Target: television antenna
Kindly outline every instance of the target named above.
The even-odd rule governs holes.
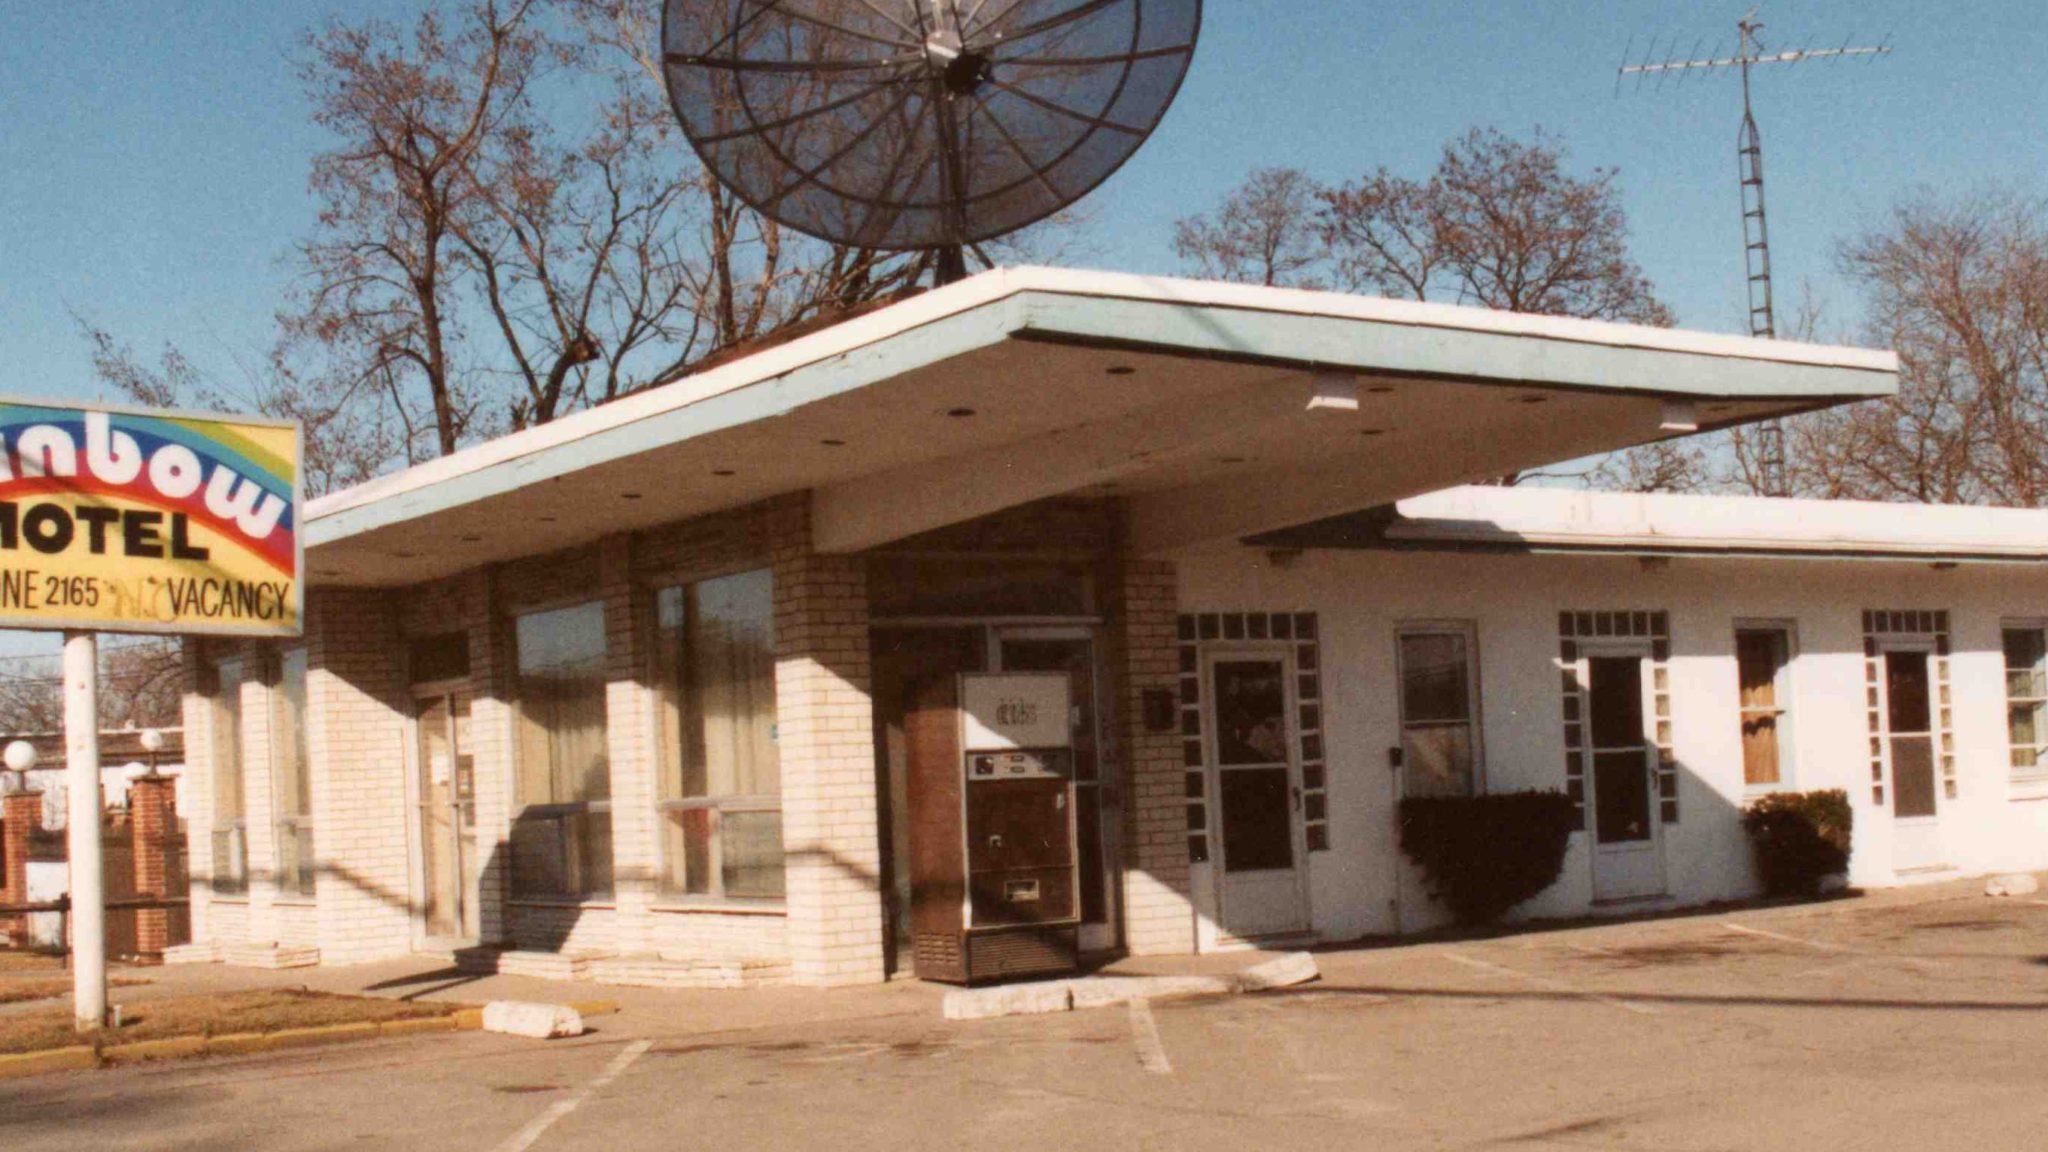
[[[1849,41],[1832,48],[1805,47],[1786,51],[1768,51],[1759,34],[1765,25],[1757,19],[1759,8],[1753,7],[1738,22],[1738,40],[1734,56],[1720,56],[1718,49],[1704,58],[1697,55],[1701,42],[1696,42],[1691,60],[1671,55],[1677,40],[1666,45],[1666,58],[1657,62],[1654,37],[1641,63],[1625,64],[1617,70],[1617,93],[1623,80],[1635,76],[1638,88],[1654,75],[1660,87],[1676,75],[1680,84],[1694,72],[1739,69],[1743,98],[1743,119],[1738,134],[1738,175],[1742,200],[1749,329],[1752,336],[1775,339],[1776,331],[1764,186],[1763,150],[1751,100],[1751,68],[1767,64],[1797,64],[1815,60],[1873,59],[1891,52],[1889,34],[1874,46],[1852,47]],[[1767,495],[1787,495],[1783,421],[1773,419],[1760,429],[1759,469]],[[1623,59],[1632,52],[1632,42]]]
[[[665,80],[673,110],[709,171],[756,211],[792,229],[832,243],[864,249],[931,253],[939,284],[965,277],[967,251],[993,266],[979,244],[1044,219],[1091,192],[1136,152],[1164,117],[1193,58],[1202,0],[664,0],[662,39]]]

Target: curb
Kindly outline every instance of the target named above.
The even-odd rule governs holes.
[[[281,1030],[276,1032],[174,1037],[119,1045],[96,1050],[85,1045],[18,1054],[0,1054],[0,1081],[37,1076],[56,1072],[85,1070],[199,1056],[235,1055],[384,1038],[482,1029],[482,1008],[464,1008],[445,1015]],[[621,1007],[613,1000],[573,1002],[570,1006],[586,1017],[617,1014]]]

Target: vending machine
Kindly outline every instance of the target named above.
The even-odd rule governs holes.
[[[907,718],[912,862],[912,926],[915,973],[921,978],[957,983],[1069,972],[1076,967],[1080,916],[1069,677],[1064,673],[996,674],[945,677],[920,693]]]

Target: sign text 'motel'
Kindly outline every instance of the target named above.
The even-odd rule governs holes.
[[[108,408],[0,402],[0,627],[286,636],[299,634],[302,602],[298,431],[294,424]]]

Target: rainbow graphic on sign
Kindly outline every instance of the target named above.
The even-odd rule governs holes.
[[[294,423],[105,407],[0,401],[0,627],[293,637],[302,630],[300,432]]]

